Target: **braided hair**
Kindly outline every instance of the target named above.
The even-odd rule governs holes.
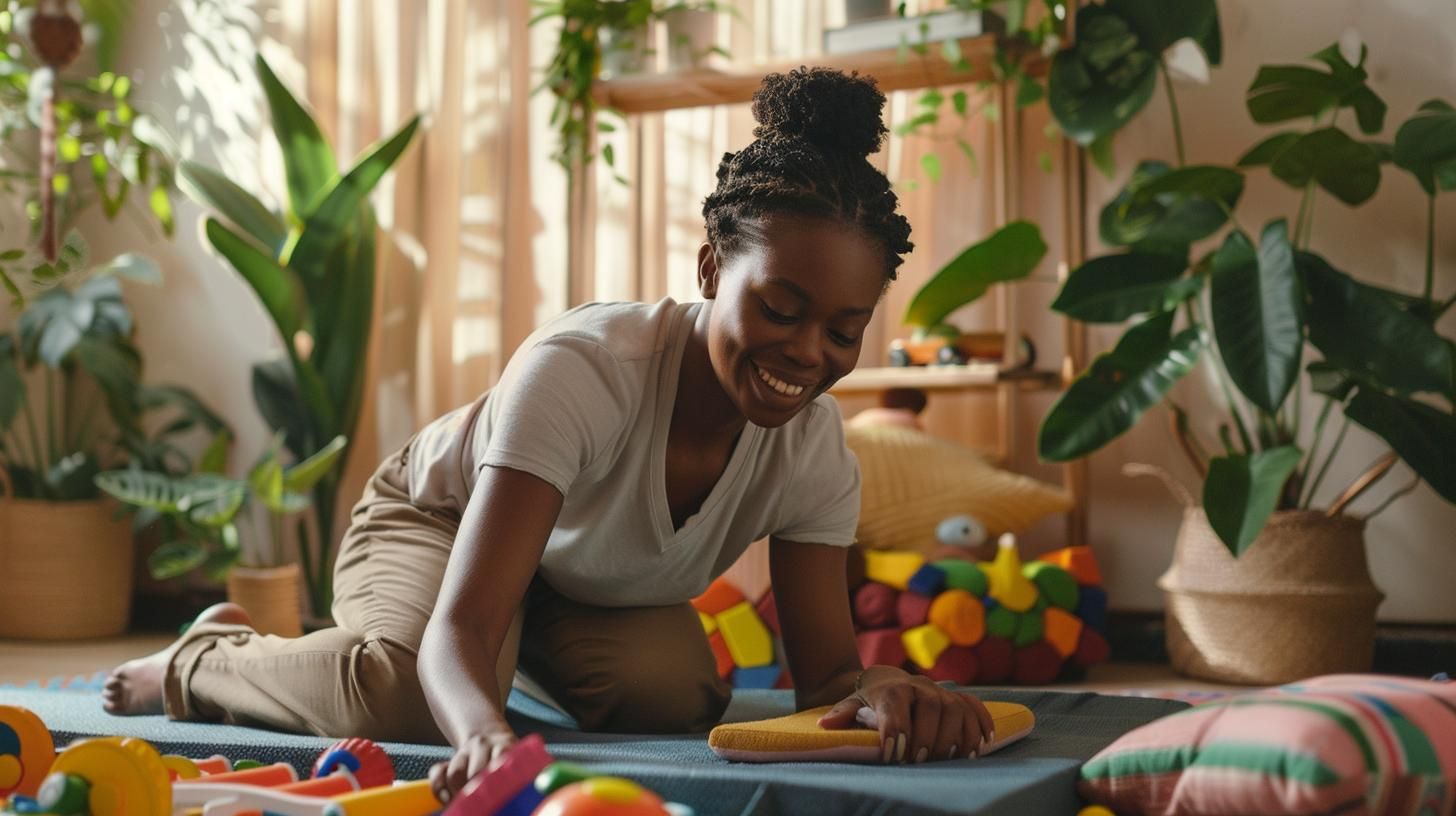
[[[718,185],[702,205],[709,241],[718,252],[731,255],[745,243],[761,240],[753,226],[763,216],[781,213],[821,218],[857,226],[885,247],[887,282],[895,279],[903,255],[912,250],[909,221],[897,211],[897,199],[886,176],[868,162],[867,157],[879,149],[887,132],[881,113],[886,100],[871,77],[824,68],[799,68],[784,74],[768,74],[753,98],[752,111],[758,125],[754,130],[755,141],[736,153],[725,153],[717,171]]]

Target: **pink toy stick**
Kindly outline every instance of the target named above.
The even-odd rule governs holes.
[[[531,734],[518,742],[491,767],[471,781],[451,803],[443,816],[475,816],[494,813],[528,786],[532,785],[536,776],[553,762],[539,734]]]

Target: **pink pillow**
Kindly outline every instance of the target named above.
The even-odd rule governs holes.
[[[1079,789],[1084,797],[1122,814],[1400,814],[1442,816],[1456,812],[1456,684],[1376,675],[1330,675],[1210,702],[1164,718],[1130,732],[1089,760],[1082,768]]]

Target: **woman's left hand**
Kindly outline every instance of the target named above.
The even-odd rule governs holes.
[[[976,697],[941,687],[925,676],[908,674],[898,669],[876,665],[862,676],[859,690],[839,702],[817,722],[821,727],[833,729],[853,726],[860,708],[869,706],[875,713],[882,746],[882,762],[922,762],[932,759],[952,759],[978,755],[983,746],[994,739],[994,722],[988,710]]]

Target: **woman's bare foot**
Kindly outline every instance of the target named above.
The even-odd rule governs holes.
[[[178,646],[177,641],[166,648],[151,655],[126,662],[112,671],[105,682],[102,693],[104,711],[114,715],[159,714],[163,712],[163,680],[166,668]],[[232,603],[218,603],[203,611],[194,621],[194,626],[203,623],[223,623],[252,625],[251,618],[242,607]]]

